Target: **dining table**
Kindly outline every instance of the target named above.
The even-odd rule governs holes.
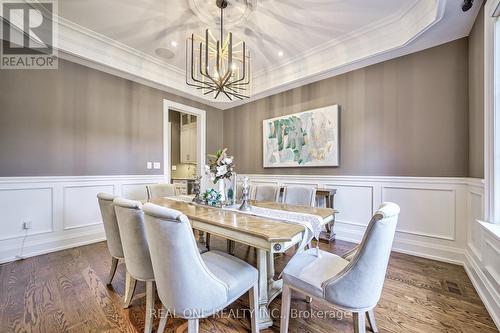
[[[196,203],[174,197],[149,199],[150,203],[180,211],[188,217],[193,229],[220,237],[256,248],[257,258],[256,267],[259,274],[258,282],[259,286],[259,329],[269,328],[273,323],[269,308],[270,302],[281,293],[283,283],[281,279],[275,279],[274,257],[275,253],[282,253],[301,243],[306,233],[306,229],[304,225],[288,222],[282,219],[278,219],[253,215],[249,212],[241,212],[235,209],[231,210]],[[279,211],[291,212],[314,215],[321,218],[322,226],[332,222],[337,211],[331,208],[317,208],[262,201],[250,201],[250,205]]]

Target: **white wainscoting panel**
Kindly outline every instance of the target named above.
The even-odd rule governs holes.
[[[0,241],[21,237],[23,237],[28,231],[23,229],[23,222],[30,222],[32,227],[30,234],[39,234],[52,232],[53,228],[52,208],[53,204],[53,194],[51,188],[21,188],[19,189],[4,189],[0,190],[0,209],[2,212],[2,221],[10,223],[1,223]]]
[[[101,192],[113,194],[115,193],[113,185],[80,185],[76,186],[72,186],[64,187],[63,192],[63,229],[66,230],[76,228],[80,228],[94,225],[101,224],[102,220],[98,203],[96,199],[97,194]]]
[[[483,193],[479,190],[469,189],[468,196],[468,214],[467,233],[468,231],[467,240],[467,246],[480,261],[482,257],[481,251],[482,245],[482,228],[480,224],[474,221],[483,220]]]
[[[19,257],[27,257],[104,240],[105,236],[98,204],[96,196],[98,192],[107,192],[133,199],[146,199],[146,184],[162,183],[166,178],[162,175],[141,175],[139,176],[86,176],[52,177],[0,177],[0,208],[2,212],[0,223],[0,263],[14,260]],[[31,229],[27,230],[22,229],[23,222],[31,222]]]
[[[390,186],[383,186],[382,191],[382,201],[387,201],[396,203],[400,206],[401,210],[398,222],[397,232],[454,241],[455,239],[455,190],[441,189],[413,188],[406,188]]]
[[[483,261],[485,272],[489,280],[493,282],[492,284],[496,292],[496,293],[500,295],[500,249],[498,246],[500,243],[499,241],[494,239],[490,236],[488,234],[485,238],[484,249],[484,256]]]
[[[324,188],[331,189],[335,189],[337,190],[335,198],[335,206],[340,212],[336,217],[336,222],[358,226],[365,228],[370,220],[374,211],[373,203],[374,193],[374,186],[350,185],[340,185],[336,186],[332,184],[325,184]],[[358,203],[355,205],[351,204],[354,202]]]
[[[146,199],[148,198],[146,186],[152,183],[142,183],[140,184],[123,184],[122,187],[122,196],[123,196],[128,199],[133,200],[141,200]]]

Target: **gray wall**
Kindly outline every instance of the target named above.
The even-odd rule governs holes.
[[[462,39],[417,53],[368,67],[262,99],[225,112],[201,104],[80,65],[61,60],[59,70],[0,70],[0,176],[147,174],[161,174],[163,170],[146,170],[146,161],[162,161],[162,102],[164,98],[207,110],[207,153],[213,152],[224,144],[236,158],[236,171],[247,173],[268,173],[421,176],[483,176],[483,126],[482,35],[481,26],[484,14],[481,12],[468,40]],[[262,119],[306,110],[332,104],[341,104],[341,166],[337,168],[306,168],[262,169]]]
[[[163,163],[162,114],[164,98],[207,110],[207,133],[221,132],[223,112],[198,103],[80,65],[60,60],[58,70],[0,70],[0,176],[37,176],[147,174],[162,174],[164,170],[146,170],[146,161],[158,161]],[[207,135],[207,152],[214,151],[222,145],[222,137],[218,135]]]
[[[484,174],[484,6],[479,13],[469,37],[469,47],[468,51],[469,69],[469,162],[469,177],[483,178]]]
[[[224,113],[224,143],[235,156],[236,170],[241,173],[359,175],[422,176],[468,176],[468,42],[465,38],[436,47],[304,86],[238,107]],[[341,149],[340,168],[281,168],[263,169],[262,164],[262,119],[298,112],[338,103],[341,107]]]

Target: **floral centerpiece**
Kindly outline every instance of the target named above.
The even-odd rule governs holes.
[[[225,188],[224,179],[230,179],[233,174],[233,170],[234,166],[233,161],[233,156],[228,156],[227,152],[227,148],[221,149],[223,150],[219,150],[213,155],[209,155],[209,164],[205,166],[206,173],[210,174],[211,179],[214,184],[218,184],[219,192],[221,196],[220,200],[225,202]]]
[[[221,194],[217,191],[213,189],[209,189],[202,195],[203,199],[206,203],[207,204],[211,206],[218,206],[221,201]]]

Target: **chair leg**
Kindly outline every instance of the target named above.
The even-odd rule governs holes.
[[[128,308],[130,305],[136,286],[137,282],[127,271],[126,274],[125,292],[123,309],[124,308]]]
[[[199,331],[199,319],[189,319],[188,322],[188,333],[198,333]]]
[[[372,332],[377,333],[379,332],[376,322],[375,317],[374,310],[372,309],[366,313],[370,327],[371,327]]]
[[[360,313],[354,312],[353,315],[353,319],[354,333],[366,333],[365,324],[365,315],[364,313]]]
[[[152,332],[153,320],[153,315],[155,299],[155,286],[154,281],[146,281],[146,313],[145,324],[144,333],[150,333]]]
[[[280,333],[286,333],[288,332],[289,320],[290,311],[291,295],[291,291],[289,287],[285,284],[283,285],[282,294],[281,316],[280,331]]]
[[[167,322],[168,320],[168,316],[167,311],[164,306],[163,308],[162,306],[162,310],[160,313],[161,317],[157,333],[163,333],[166,327]]]
[[[210,245],[211,235],[210,233],[206,233],[205,240],[205,245],[208,250],[210,250]]]
[[[112,262],[108,278],[106,285],[111,285],[112,281],[117,269],[118,262],[119,262],[118,258],[112,257]]]
[[[259,320],[258,291],[259,291],[258,287],[258,283],[257,281],[249,291],[249,301],[251,316],[251,333],[255,333],[259,332],[259,328],[258,324]]]

